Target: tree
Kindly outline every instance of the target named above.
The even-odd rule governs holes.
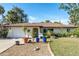
[[[51,23],[51,21],[49,20],[45,20],[45,23]]]
[[[42,21],[41,23],[53,23],[49,20],[44,20],[46,21]]]
[[[0,16],[1,14],[3,19],[2,20],[2,25],[4,23],[7,24],[4,22],[13,23],[21,23],[28,22],[27,15],[27,13],[26,15],[22,9],[17,7],[13,7],[12,9],[8,11],[6,16],[3,15],[5,11],[3,7],[3,6],[0,5]],[[8,28],[6,27],[4,27],[2,26],[0,32],[0,37],[5,38],[7,37],[8,32]]]
[[[3,6],[0,5],[0,15],[2,15],[2,19],[4,20],[4,18],[5,18],[3,14],[4,14],[5,11]]]
[[[53,23],[62,24],[59,20],[59,22],[56,21]]]
[[[9,12],[8,10],[6,17],[5,17],[8,22],[11,23],[19,23],[18,17],[19,18],[17,15],[17,13],[12,10],[10,10]]]
[[[58,8],[62,9],[68,13],[70,22],[71,23],[75,25],[79,24],[79,3],[67,3],[63,4],[64,3],[60,4],[60,7]]]
[[[2,26],[3,23],[2,22],[6,21],[5,20],[5,16],[3,15],[5,12],[4,7],[0,5],[0,15],[2,15],[2,19],[1,25],[0,36],[0,37],[5,38],[7,37],[8,29]]]
[[[27,15],[28,14],[24,14],[24,10],[22,10],[22,9],[15,6],[14,6],[13,10],[16,12],[19,17],[21,23],[22,22],[28,22]]]
[[[8,22],[13,23],[21,23],[28,22],[27,16],[28,15],[24,13],[24,9],[23,11],[22,9],[17,7],[13,7],[12,9],[8,11],[6,17],[5,17]]]

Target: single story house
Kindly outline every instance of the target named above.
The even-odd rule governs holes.
[[[56,23],[19,23],[17,24],[13,24],[3,25],[4,27],[8,27],[9,29],[9,31],[7,37],[14,38],[26,37],[24,36],[29,37],[27,36],[31,37],[35,34],[39,37],[41,37],[43,34],[45,32],[49,29],[50,30],[54,33],[59,33],[65,31],[69,32],[74,30],[74,28],[78,28],[76,26],[72,25],[68,25]]]

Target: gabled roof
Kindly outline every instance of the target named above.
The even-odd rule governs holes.
[[[11,27],[48,27],[59,28],[63,28],[61,27],[67,28],[65,27],[69,28],[67,27],[73,28],[78,26],[70,25],[68,25],[56,23],[18,23],[16,24],[12,24],[4,25],[2,26]]]

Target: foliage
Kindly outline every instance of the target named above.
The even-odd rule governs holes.
[[[28,22],[27,16],[28,15],[24,14],[24,10],[22,10],[22,9],[17,7],[13,7],[12,9],[8,11],[6,16],[5,17],[8,22],[13,23],[19,23]]]
[[[5,27],[2,28],[1,26],[0,33],[0,37],[5,38],[7,37],[8,32],[8,28],[3,28]],[[3,15],[5,11],[4,7],[0,5],[0,15],[2,15],[2,21],[6,20],[5,19],[5,16]]]
[[[60,22],[55,21],[54,23],[59,24],[63,24]]]
[[[5,11],[4,7],[0,5],[0,15],[2,15],[2,19],[3,17],[2,22],[3,23],[24,23],[28,22],[27,14],[24,13],[24,9],[23,11],[22,9],[15,6],[10,10],[9,10],[5,16],[3,15]]]
[[[34,38],[38,37],[38,29],[37,28],[33,28],[32,38],[33,37]]]
[[[5,38],[7,37],[8,32],[8,28],[4,28],[0,30],[0,37]]]
[[[38,37],[38,35],[35,31],[35,34],[33,36],[34,38]]]
[[[52,37],[50,36],[61,37],[71,37],[69,36],[74,35],[73,31],[70,32],[64,31],[57,33],[55,33],[49,29],[47,30],[45,30],[47,31],[43,33],[43,37],[44,36],[48,38]]]
[[[2,15],[2,19],[4,22],[5,18],[4,15],[3,15],[5,11],[4,7],[0,5],[0,15]]]
[[[42,21],[41,23],[53,23],[49,20],[45,20],[44,22]]]
[[[45,23],[50,23],[52,21],[48,20],[45,20]]]
[[[0,15],[2,15],[2,19],[3,18],[1,23],[5,23],[3,22],[10,23],[21,23],[28,22],[27,16],[28,15],[24,13],[24,9],[23,11],[22,9],[17,7],[13,7],[12,9],[7,12],[6,16],[3,15],[5,11],[3,6],[0,5]],[[6,37],[8,32],[8,29],[6,28],[4,28],[0,30],[0,36],[2,37]]]
[[[60,9],[62,9],[66,11],[69,15],[70,24],[71,23],[77,25],[79,24],[79,3],[63,3],[61,4],[60,5]]]
[[[78,28],[74,30],[73,35],[77,35],[75,36],[79,37],[79,28]]]
[[[30,32],[30,29],[28,29],[27,32]]]
[[[0,5],[0,13],[1,15],[4,14],[5,11],[3,6]]]
[[[43,33],[43,36],[46,37],[46,33]]]
[[[43,36],[47,37],[48,38],[52,37],[50,36],[61,37],[68,37],[72,35],[74,33],[70,32],[63,31],[59,33],[55,33],[50,30],[47,30],[44,34],[43,32]]]
[[[57,37],[68,37],[73,34],[70,33],[72,32],[66,32],[64,31],[59,33],[55,33],[53,34]]]
[[[26,32],[27,28],[25,26],[23,30],[26,36]]]
[[[47,30],[44,34],[43,32],[43,36],[49,38],[53,35],[53,32],[51,30]]]
[[[50,38],[51,34],[51,31],[49,29],[46,33],[47,38]]]

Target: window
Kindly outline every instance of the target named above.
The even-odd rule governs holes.
[[[53,33],[53,29],[49,29],[52,31]]]
[[[67,32],[70,32],[70,29],[68,27]]]
[[[30,29],[28,29],[27,32],[30,32]]]
[[[44,29],[43,32],[46,33],[47,31],[47,29]]]

